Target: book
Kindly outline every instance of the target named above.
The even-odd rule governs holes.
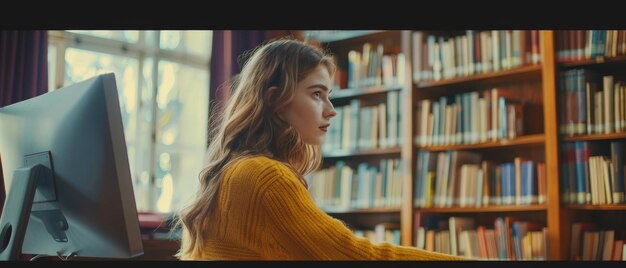
[[[614,203],[624,203],[626,202],[625,198],[626,192],[625,186],[626,182],[625,169],[625,154],[626,142],[622,141],[614,141],[610,143],[611,150],[612,184],[612,196]]]
[[[467,230],[474,229],[475,222],[474,218],[466,217],[461,217],[453,216],[449,218],[449,223],[450,249],[450,253],[453,255],[459,255],[459,246],[458,239],[459,235],[463,230]]]
[[[617,261],[619,260],[623,260],[622,257],[622,249],[624,246],[624,240],[615,240],[615,242],[613,248],[612,256],[611,260]]]
[[[446,194],[446,207],[458,206],[460,203],[460,187],[461,167],[465,164],[480,165],[481,160],[482,156],[477,153],[465,151],[452,151],[450,159],[450,173],[447,191]]]
[[[580,242],[583,242],[584,234],[587,230],[591,230],[596,228],[596,224],[591,222],[576,222],[571,224],[571,243],[570,258],[574,260],[582,260],[583,256],[586,251],[584,250],[585,244]]]

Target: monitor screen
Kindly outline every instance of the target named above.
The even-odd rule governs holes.
[[[46,159],[44,165],[51,170],[49,178],[38,182],[21,250],[22,254],[74,256],[108,258],[130,258],[144,254],[143,250],[124,134],[114,73],[108,73],[13,104],[0,108],[0,152],[8,202],[11,198],[10,190],[15,171],[42,157]]]

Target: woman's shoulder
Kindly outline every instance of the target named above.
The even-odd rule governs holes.
[[[255,156],[250,156],[237,160],[233,163],[233,166],[237,166],[239,168],[248,168],[246,167],[256,168],[273,167],[282,165],[281,161],[276,160],[264,155],[253,155]]]
[[[304,189],[306,184],[284,163],[266,156],[253,156],[237,160],[227,169],[223,179],[226,188],[239,193],[260,192],[276,192],[285,193],[290,192],[299,187],[303,187],[304,190],[299,193],[303,193],[307,189]]]
[[[290,170],[286,165],[279,161],[263,155],[256,155],[237,160],[233,162],[227,173],[229,173],[236,176],[241,175],[247,176],[254,175],[257,177],[262,177],[280,175],[284,175],[291,174]]]

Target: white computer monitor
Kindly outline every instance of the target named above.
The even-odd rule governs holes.
[[[143,254],[143,249],[124,135],[117,88],[114,74],[108,73],[13,104],[0,108],[0,154],[7,195],[0,224],[0,237],[5,242],[0,244],[0,253],[16,241],[22,250],[14,251],[10,256],[5,254],[5,259],[14,259],[17,253],[23,254],[73,256],[108,258],[131,258]],[[36,181],[36,192],[29,194],[25,183],[30,178]],[[33,199],[32,208],[29,212],[29,199]],[[14,231],[22,229],[23,235]]]

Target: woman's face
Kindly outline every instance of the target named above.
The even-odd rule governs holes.
[[[295,96],[292,102],[287,105],[282,112],[282,114],[288,123],[294,127],[305,143],[312,145],[321,145],[324,137],[330,125],[330,119],[337,114],[329,98],[330,94],[331,79],[328,71],[325,66],[320,64],[313,70],[302,80],[297,84]]]

